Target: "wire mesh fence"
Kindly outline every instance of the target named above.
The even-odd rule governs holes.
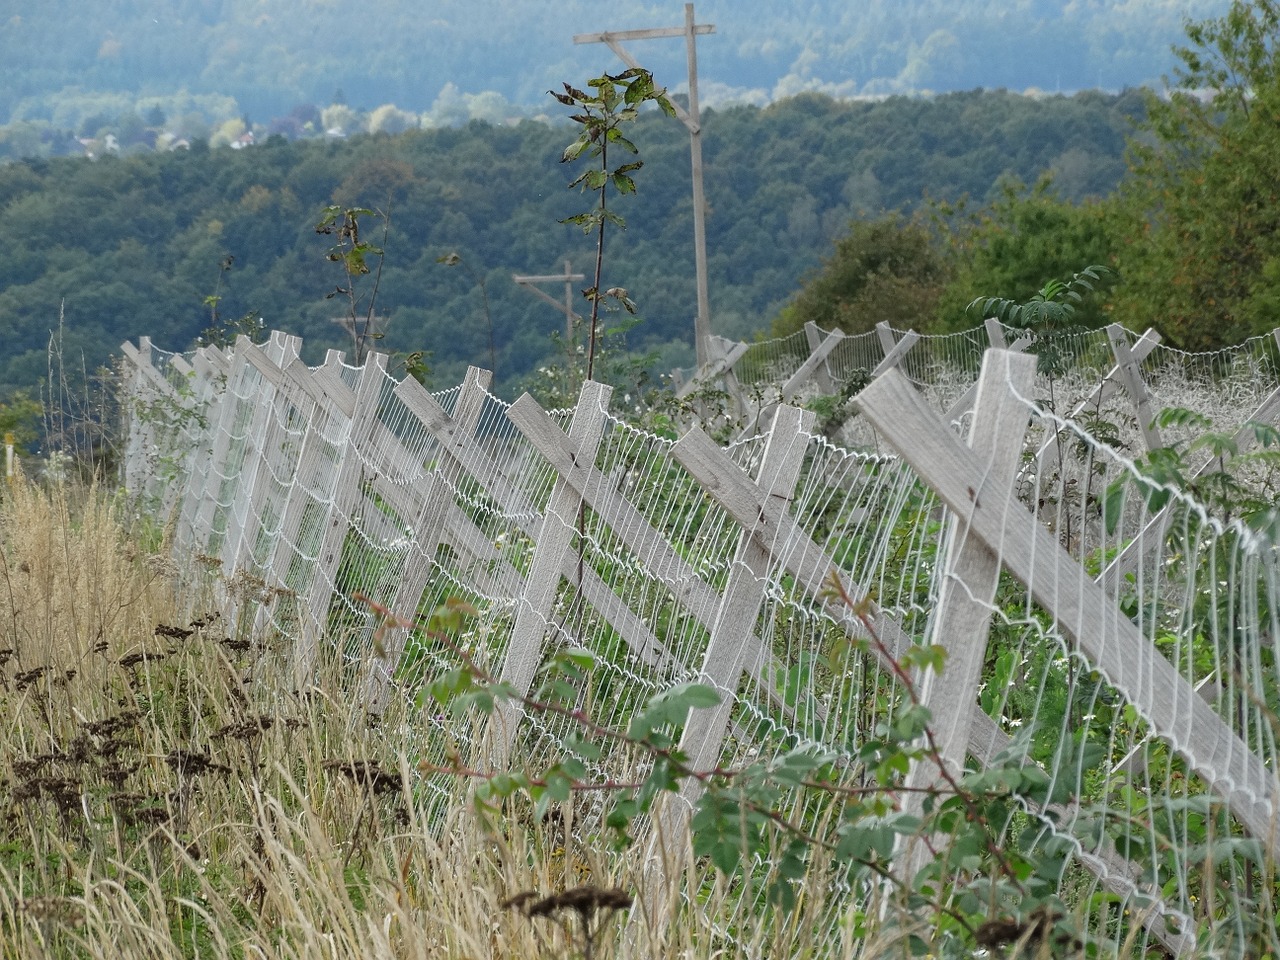
[[[874,443],[838,447],[808,414],[787,415],[780,395],[768,425],[724,448],[693,428],[677,443],[608,413],[609,389],[587,384],[577,409],[546,412],[526,397],[511,405],[489,394],[483,370],[438,394],[390,376],[376,354],[359,370],[336,357],[308,369],[290,337],[183,357],[136,349],[127,484],[150,505],[173,513],[176,552],[218,570],[241,622],[290,637],[301,677],[316,657],[344,657],[371,711],[395,695],[422,703],[421,761],[441,769],[477,729],[437,708],[424,692],[464,648],[488,671],[537,690],[538,672],[558,650],[590,649],[595,664],[574,708],[616,730],[658,692],[695,679],[715,685],[728,709],[698,750],[723,770],[807,744],[828,751],[847,788],[869,781],[865,747],[910,704],[909,693],[866,636],[898,656],[914,645],[962,645],[968,638],[939,636],[943,587],[960,583],[984,612],[979,682],[964,693],[969,765],[999,762],[1042,771],[1042,801],[1016,800],[999,828],[1004,842],[1045,852],[1052,885],[1101,943],[1242,955],[1275,947],[1276,637],[1275,464],[1267,428],[1277,381],[1276,339],[1263,337],[1217,355],[1189,355],[1107,331],[1073,335],[1040,351],[1030,387],[1001,383],[1021,420],[1007,505],[962,440],[976,431],[971,402],[991,328],[913,341],[877,383],[898,382],[914,404],[858,426]],[[525,711],[509,743],[531,770],[557,762],[575,728],[571,716]],[[789,381],[815,348],[801,336],[753,346],[731,371],[738,384]],[[874,371],[904,338],[891,331],[833,342],[819,368],[836,386],[854,370]],[[421,628],[389,627],[367,600],[419,621],[451,601],[476,613],[451,646]],[[832,874],[810,919],[834,939],[850,902],[867,902],[872,886]],[[969,587],[951,546],[979,535],[1002,572],[989,597]],[[813,792],[785,814],[817,837],[839,830],[842,795]],[[599,779],[632,780],[651,760],[621,745],[591,760]],[[722,901],[728,937],[759,912],[767,883]],[[584,793],[572,818],[579,843],[600,835],[606,800]],[[823,589],[833,571],[873,616],[861,622]],[[1153,442],[1145,411],[1175,407]],[[764,855],[752,869],[764,878],[781,863]],[[912,446],[912,416],[933,445]],[[1201,444],[1205,434],[1230,435],[1233,444]],[[232,592],[236,577],[257,590]],[[1189,482],[1213,473],[1219,486]]]

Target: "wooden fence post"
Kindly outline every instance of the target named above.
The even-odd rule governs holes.
[[[942,782],[937,763],[945,764],[953,777],[964,773],[977,690],[981,676],[1000,569],[1000,556],[979,538],[970,536],[966,513],[952,511],[948,527],[944,576],[929,632],[932,643],[945,648],[944,678],[931,671],[916,672],[913,678],[918,702],[930,710],[938,756],[914,762],[905,781],[905,810],[920,815],[926,791]],[[1027,395],[1033,387],[1037,364],[1036,357],[1006,350],[989,350],[984,357],[968,444],[984,467],[983,482],[972,491],[974,506],[989,500],[998,508],[1018,505],[1012,494],[1029,418],[1028,408],[1013,395]],[[906,853],[904,879],[909,880],[923,867],[929,852],[924,842],[916,842]]]
[[[1066,419],[1074,419],[1090,406],[1097,406],[1105,402],[1119,390],[1124,389],[1119,365],[1112,367],[1097,386],[1071,410]],[[1046,472],[1050,456],[1058,452],[1059,430],[1052,422],[1046,428],[1047,438],[1040,443],[1035,460],[1036,464],[1035,473],[1042,477]],[[1128,351],[1127,359],[1134,363],[1140,362],[1158,346],[1163,336],[1150,327]]]
[[[395,509],[411,523],[413,546],[404,566],[391,606],[392,611],[404,617],[414,618],[426,587],[439,545],[444,540],[450,508],[455,506],[454,493],[464,470],[455,458],[445,456],[435,469],[422,480],[422,488],[414,495],[412,507],[394,503]],[[492,372],[471,365],[467,371],[452,414],[433,436],[440,443],[439,435],[473,438],[492,383]],[[369,712],[379,714],[384,710],[390,694],[390,684],[409,634],[404,627],[387,629],[383,638],[383,652],[370,661],[365,679],[363,695]],[[427,391],[406,386],[400,393],[402,399],[411,393],[421,396]],[[417,464],[410,466],[410,472],[421,468]]]
[[[975,492],[982,487],[988,466],[958,440],[919,397],[905,377],[893,370],[869,386],[858,398],[864,415],[952,510],[969,518],[969,529],[1000,555],[1003,565],[1030,589],[1033,598],[1054,616],[1059,628],[1110,683],[1125,693],[1159,733],[1228,804],[1232,812],[1273,858],[1280,849],[1280,822],[1276,821],[1276,778],[1153,645],[1113,605],[1105,591],[1086,576],[1052,534],[1018,503],[1001,503],[995,498],[976,499]]]
[[[920,335],[914,331],[906,331],[901,339],[895,342],[892,330],[886,322],[882,321],[876,325],[876,332],[885,351],[885,355],[872,371],[871,376],[875,378],[887,370],[898,367],[905,356],[920,339]]]
[[[817,368],[815,372],[815,380],[821,392],[829,394],[835,392],[835,383],[831,375],[828,358],[824,356],[823,361]],[[823,341],[822,333],[815,322],[807,320],[804,326],[804,332],[811,354],[821,348]]]
[[[1151,408],[1149,392],[1141,376],[1139,365],[1140,360],[1131,348],[1124,328],[1119,324],[1111,324],[1106,329],[1116,360],[1116,370],[1120,380],[1138,411],[1138,425],[1142,432],[1147,450],[1152,451],[1165,446],[1155,422]]]
[[[1000,349],[1005,349],[1015,352],[1022,352],[1033,343],[1033,338],[1026,336],[1020,337],[1011,345],[1006,346],[1003,328],[999,321],[994,318],[988,318],[984,323],[991,346]],[[974,406],[979,384],[976,380],[960,398],[956,400],[944,415],[947,421],[954,421],[970,411]]]
[[[292,657],[295,683],[300,690],[310,686],[319,654],[319,644],[328,626],[328,617],[344,543],[350,528],[350,518],[363,496],[363,465],[356,448],[368,442],[369,435],[377,421],[380,394],[388,381],[386,354],[371,352],[366,357],[355,392],[355,397],[348,435],[323,525],[312,582],[300,609],[301,622]]]
[[[763,668],[768,655],[757,633],[756,624],[777,545],[771,538],[762,540],[755,528],[743,527],[726,588],[717,611],[699,679],[721,692],[721,703],[707,710],[690,711],[679,745],[694,770],[710,769],[718,765],[740,678],[750,667]],[[678,797],[668,797],[655,821],[645,868],[644,906],[651,925],[659,924],[672,895],[671,887],[683,868],[689,812],[702,790],[699,781],[686,780]],[[792,501],[808,445],[808,436],[817,415],[786,405],[777,411],[762,460],[758,485],[764,494],[784,506]]]
[[[582,495],[561,476],[555,482],[541,525],[500,677],[501,682],[509,684],[522,696],[530,690],[543,653],[543,641],[554,610],[555,600],[584,503]],[[594,464],[606,421],[607,407],[613,387],[587,380],[582,386],[569,433],[569,439],[574,446],[573,459],[579,463]],[[510,702],[504,700],[495,716],[496,728],[493,746],[503,764],[514,743],[521,714]]]
[[[786,381],[780,389],[781,403],[789,403],[810,379],[815,379],[820,383],[824,381],[830,387],[831,380],[825,369],[825,364],[829,356],[845,338],[845,334],[839,330],[833,330],[809,355],[801,365]],[[806,327],[806,334],[809,334],[808,326],[812,326],[816,334],[817,326],[811,324]]]

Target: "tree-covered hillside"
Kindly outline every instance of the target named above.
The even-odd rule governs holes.
[[[512,282],[511,275],[558,273],[566,259],[583,269],[595,251],[580,230],[558,223],[591,201],[566,186],[573,172],[558,161],[573,134],[567,125],[526,121],[509,127],[473,123],[461,128],[291,143],[279,137],[243,150],[210,149],[198,140],[189,151],[84,159],[37,160],[0,167],[0,210],[12,233],[0,293],[0,335],[11,348],[0,362],[0,389],[7,392],[44,376],[48,332],[64,314],[66,351],[82,350],[91,368],[126,339],[149,334],[161,345],[184,349],[210,321],[212,295],[223,319],[253,312],[271,326],[304,335],[313,350],[344,345],[340,302],[324,297],[345,279],[325,254],[333,241],[313,229],[328,204],[390,211],[379,311],[388,314],[387,349],[430,351],[443,380],[470,361],[489,365],[482,278],[495,326],[499,378],[509,388],[554,350],[549,335],[562,328],[561,316]],[[1030,182],[1048,170],[1069,200],[1111,191],[1121,174],[1124,135],[1143,98],[1095,94],[1033,99],[999,91],[846,103],[811,93],[772,105],[709,111],[704,119],[712,325],[719,334],[746,337],[767,324],[854,216],[919,206],[926,197],[992,199],[1011,176]],[[629,226],[609,237],[604,284],[628,289],[643,320],[630,336],[630,346],[660,351],[665,369],[690,359],[694,292],[688,136],[681,124],[655,113],[643,115],[630,133],[642,152],[637,193],[616,205]],[[468,269],[452,269],[437,261],[455,251]]]
[[[538,104],[559,79],[613,68],[618,62],[603,45],[574,46],[574,34],[683,25],[683,4],[648,0],[603,6],[580,0],[426,0],[386,0],[359,7],[328,0],[39,0],[0,19],[0,125],[17,120],[81,120],[139,98],[190,93],[194,108],[219,113],[217,98],[231,98],[232,109],[262,123],[304,104],[329,104],[338,88],[356,108],[393,104],[419,114],[457,98],[487,91],[520,107]],[[807,0],[782,4],[761,0],[700,0],[697,21],[716,25],[716,33],[699,40],[699,64],[706,97],[757,102],[814,89],[846,96],[1001,87],[1044,90],[1117,89],[1158,81],[1169,67],[1169,46],[1181,38],[1183,19],[1221,12],[1226,0],[890,0]],[[638,42],[632,50],[663,84],[676,89],[686,76],[683,43],[675,39]],[[97,96],[100,106],[80,109]]]

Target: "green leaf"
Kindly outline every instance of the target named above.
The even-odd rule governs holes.
[[[564,151],[560,162],[571,162],[577,159],[585,148],[589,147],[590,143],[587,139],[580,139],[570,144]]]
[[[1102,500],[1102,513],[1104,525],[1108,535],[1113,535],[1123,515],[1127,488],[1127,480],[1122,477],[1112,483],[1107,487]]]
[[[577,734],[573,734],[565,739],[565,749],[575,755],[589,761],[598,761],[603,753],[601,746]],[[581,777],[585,780],[585,770]]]
[[[695,855],[708,857],[721,873],[729,877],[737,872],[746,858],[747,846],[744,835],[742,808],[735,798],[721,791],[709,789],[698,801],[690,825],[690,830]]]

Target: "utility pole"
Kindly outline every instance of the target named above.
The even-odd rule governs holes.
[[[571,360],[574,348],[575,325],[583,318],[573,309],[574,298],[572,284],[586,279],[582,273],[571,273],[571,261],[566,259],[564,263],[564,273],[559,275],[513,275],[512,280],[552,306],[564,313],[566,320],[566,332],[565,343],[568,354]],[[564,282],[564,303],[559,302],[534,284],[557,282]]]
[[[689,102],[687,111],[678,104],[673,104],[678,117],[690,132],[691,148],[695,260],[697,283],[697,314],[695,320],[695,343],[697,363],[700,369],[709,361],[711,332],[706,260],[705,211],[700,116],[697,87],[696,35],[714,33],[714,24],[695,24],[694,3],[685,3],[685,24],[680,27],[574,35],[574,44],[604,43],[630,68],[641,68],[639,64],[622,45],[622,41],[675,37],[685,37],[688,70]]]

